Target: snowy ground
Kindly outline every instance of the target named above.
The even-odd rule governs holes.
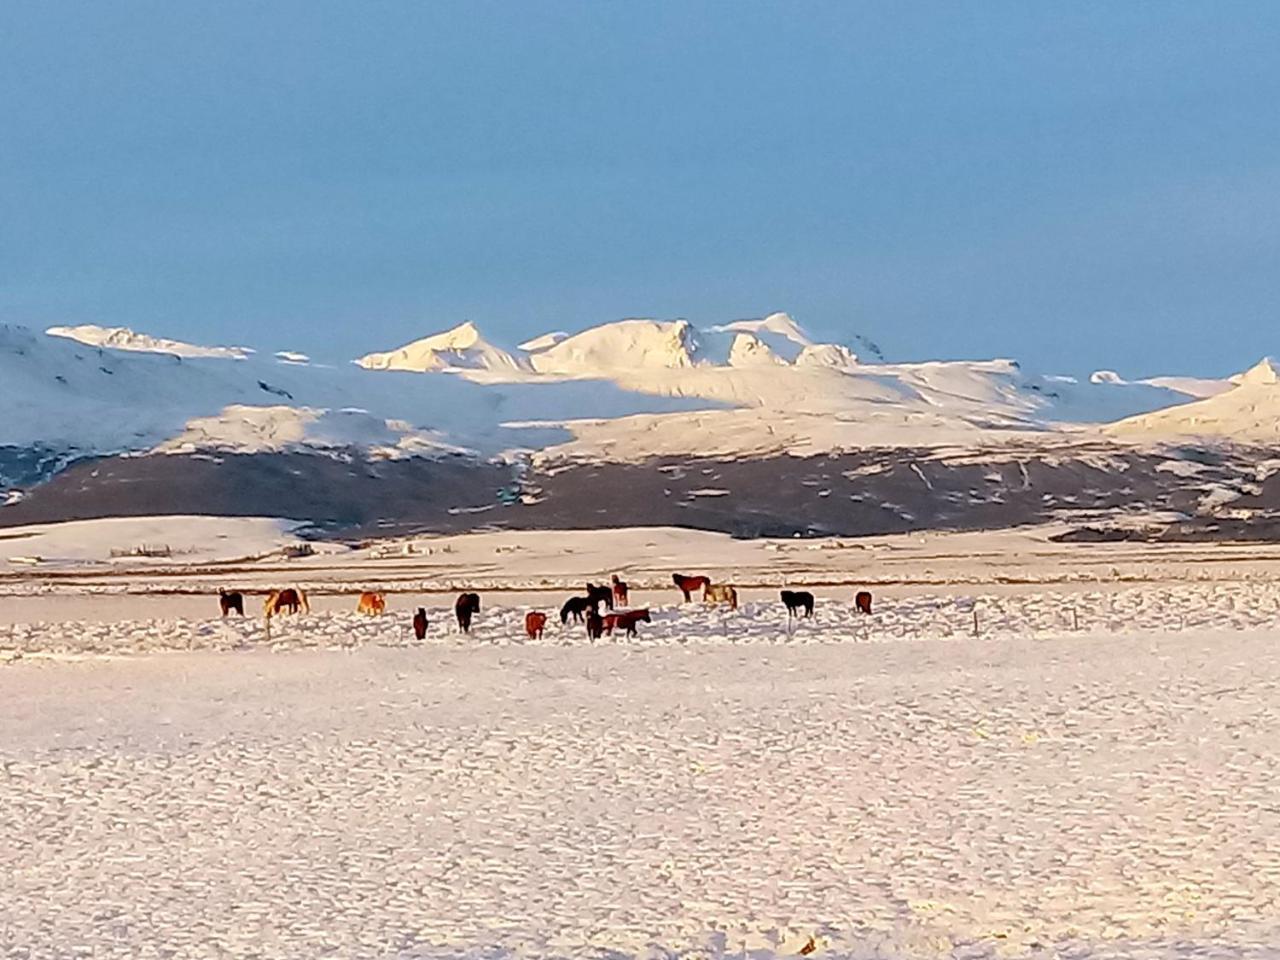
[[[1049,544],[1031,535],[768,546],[664,530],[608,535],[484,535],[221,571],[201,556],[185,571],[116,560],[120,576],[60,578],[37,566],[0,592],[0,957],[577,958],[796,956],[812,937],[819,955],[846,957],[1280,957],[1280,753],[1280,588],[1259,551],[1145,554]],[[526,609],[556,610],[574,583],[612,561],[639,585],[636,600],[654,610],[637,639],[589,643],[581,628],[552,625],[536,644],[522,637]],[[823,573],[815,619],[789,624],[772,587],[745,588],[739,612],[680,605],[659,574],[665,562],[800,583]],[[254,583],[316,582],[315,612],[302,618],[217,620],[210,584],[233,576]],[[473,635],[460,637],[448,609],[455,580],[489,585]],[[439,591],[393,593],[385,618],[354,614],[354,589],[383,578]],[[852,582],[874,583],[877,610],[868,618],[852,610]],[[423,604],[432,617],[425,643],[411,636],[407,614]],[[269,546],[288,532],[266,525],[243,533]],[[201,595],[163,594],[176,583],[202,587]]]
[[[453,647],[172,654],[74,662],[18,662],[0,671],[0,723],[5,731],[0,830],[0,939],[6,957],[220,957],[619,956],[796,954],[809,939],[838,956],[939,957],[1021,956],[1266,957],[1280,944],[1280,811],[1275,802],[1280,656],[1268,632],[1185,633],[1175,635],[766,646]]]

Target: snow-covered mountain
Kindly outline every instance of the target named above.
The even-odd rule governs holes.
[[[527,362],[495,346],[484,339],[472,323],[466,322],[449,330],[417,340],[389,352],[368,354],[355,360],[359,366],[372,370],[394,370],[418,372],[451,371],[478,371],[515,372],[529,369]]]
[[[1227,388],[1197,401],[1124,419],[1107,427],[1107,434],[1132,440],[1163,441],[1192,439],[1249,444],[1274,444],[1280,441],[1280,368],[1272,358],[1265,358],[1247,371],[1232,379]]]
[[[254,352],[251,348],[236,346],[203,346],[143,334],[126,327],[103,327],[95,325],[53,326],[44,331],[49,335],[70,339],[86,345],[139,352],[171,354],[182,357],[191,357],[245,359]]]

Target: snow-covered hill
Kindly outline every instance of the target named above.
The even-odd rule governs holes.
[[[514,372],[528,369],[527,362],[487,342],[472,323],[467,322],[449,330],[414,341],[398,349],[383,353],[371,353],[357,359],[358,366],[373,370],[396,370],[416,372],[486,370],[501,372]]]
[[[1108,434],[1133,440],[1165,441],[1191,438],[1246,443],[1273,444],[1280,441],[1280,368],[1273,359],[1266,358],[1233,380],[1234,386],[1192,403],[1139,415],[1119,421],[1106,428]]]
[[[103,327],[95,325],[53,326],[44,331],[49,335],[66,338],[91,346],[150,353],[162,353],[191,358],[195,357],[244,359],[255,352],[251,348],[236,346],[201,346],[180,341],[156,337],[136,332],[126,327]]]

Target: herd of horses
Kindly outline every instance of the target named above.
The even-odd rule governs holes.
[[[652,622],[649,608],[626,609],[630,597],[629,585],[615,574],[608,585],[585,584],[585,594],[572,596],[559,609],[562,628],[572,622],[584,625],[589,638],[598,639],[617,630],[628,636],[637,636],[637,624]],[[706,576],[689,576],[676,573],[671,577],[688,604],[699,591],[705,605],[727,605],[732,611],[738,607],[737,590],[731,585],[714,583]],[[264,617],[269,621],[276,616],[310,612],[307,596],[300,587],[270,590],[263,602]],[[473,620],[480,612],[481,601],[478,592],[464,592],[457,597],[454,608],[458,628],[463,633],[470,633]],[[810,591],[781,590],[780,597],[790,617],[813,617],[815,598]],[[357,612],[371,616],[381,616],[386,610],[385,593],[366,591],[359,594]],[[218,590],[222,617],[234,613],[244,617],[244,594],[238,591]],[[525,615],[524,626],[529,639],[541,639],[549,616],[541,611],[530,611]],[[425,608],[419,607],[411,621],[416,639],[425,639],[429,623]],[[872,595],[864,590],[855,594],[855,604],[860,613],[869,615],[872,611]]]

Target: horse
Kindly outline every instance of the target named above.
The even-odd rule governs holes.
[[[863,614],[872,614],[872,596],[870,592],[864,590],[857,593],[855,597],[855,603],[858,610]]]
[[[738,605],[736,589],[729,585],[715,585],[707,583],[703,592],[703,601],[707,604],[714,604],[727,603],[731,609],[736,610]]]
[[[596,586],[591,583],[586,583],[586,592],[587,600],[595,606],[597,610],[602,602],[611,612],[614,608],[613,590],[608,586]]]
[[[566,625],[571,615],[576,622],[582,623],[585,610],[594,609],[599,604],[594,604],[586,597],[575,596],[570,598],[562,607],[560,611],[561,623]]]
[[[586,628],[589,639],[600,639],[603,633],[604,623],[603,619],[595,607],[591,607],[586,614]]]
[[[803,616],[812,617],[815,600],[811,592],[799,591],[781,590],[781,599],[787,609],[789,617],[798,615],[798,611],[803,610]]]
[[[525,614],[525,631],[529,639],[541,639],[543,635],[543,631],[547,620],[546,614],[538,611],[532,611]]]
[[[468,592],[460,594],[455,603],[455,612],[460,631],[469,634],[473,615],[480,613],[480,598],[478,594]]]
[[[384,594],[367,591],[360,594],[357,607],[357,612],[373,616],[380,616],[385,610],[386,603]]]
[[[704,590],[712,584],[707,576],[688,576],[676,573],[672,575],[673,582],[682,592],[686,603],[691,602],[693,592]]]
[[[413,618],[412,623],[415,635],[418,640],[424,640],[428,625],[428,619],[424,608],[419,608]]]
[[[240,616],[244,616],[243,600],[243,596],[240,592],[234,591],[230,592],[223,590],[219,590],[219,600],[222,617],[226,617],[232,610]]]
[[[625,607],[628,603],[629,591],[629,586],[615,574],[611,576],[611,583],[614,601],[616,605]]]
[[[606,634],[612,635],[614,629],[622,629],[627,636],[637,636],[636,625],[640,620],[647,623],[651,622],[649,609],[644,609],[608,614],[603,618],[603,627]]]
[[[286,588],[282,590],[272,589],[264,601],[264,612],[267,619],[285,613],[296,614],[300,611],[304,613],[309,613],[309,605],[305,593],[299,588]]]

